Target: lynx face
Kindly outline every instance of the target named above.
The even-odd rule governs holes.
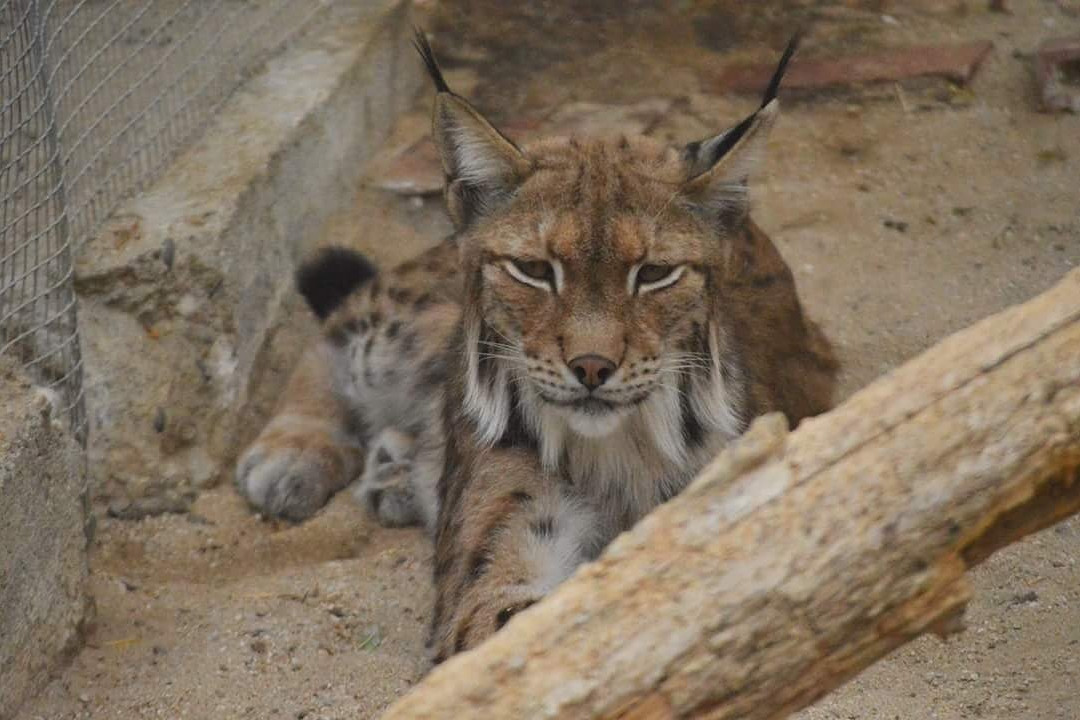
[[[564,419],[572,431],[587,437],[607,436],[657,391],[677,389],[685,370],[709,367],[701,340],[708,321],[709,266],[721,261],[721,240],[679,200],[675,179],[682,163],[674,153],[645,141],[578,144],[565,141],[534,148],[535,167],[499,215],[477,227],[468,237],[466,252],[481,310],[477,332],[477,362],[501,363],[535,423],[547,414]]]

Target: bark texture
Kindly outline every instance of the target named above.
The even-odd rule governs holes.
[[[971,591],[964,572],[996,549],[1080,510],[1080,269],[1045,294],[962,331],[859,392],[834,411],[806,422],[789,435],[780,416],[761,417],[742,439],[713,461],[685,492],[643,520],[544,601],[520,615],[481,648],[444,663],[386,713],[385,718],[781,718],[809,704],[900,645],[925,632],[955,633]]]

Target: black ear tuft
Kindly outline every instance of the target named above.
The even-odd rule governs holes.
[[[776,98],[782,80],[791,59],[797,49],[804,32],[800,29],[790,39],[769,82],[758,110],[745,118],[728,131],[707,141],[701,141],[688,144],[684,151],[688,162],[695,172],[705,172],[714,165],[738,143],[752,126],[760,111]]]
[[[414,35],[413,44],[423,61],[428,73],[432,80],[438,92],[443,93],[441,92],[452,93],[443,76],[433,51],[423,31],[417,27],[414,27]]]
[[[320,250],[309,260],[302,264],[296,274],[297,287],[311,308],[320,319],[324,319],[343,302],[348,295],[371,280],[377,273],[376,268],[360,253],[340,247],[328,247]]]
[[[802,29],[798,29],[790,39],[772,76],[766,90],[760,107],[763,108],[770,102],[777,97],[779,87],[787,68],[789,62],[796,51],[800,43],[804,33]]]

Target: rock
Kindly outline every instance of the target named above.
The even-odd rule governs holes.
[[[1066,111],[1080,114],[1080,37],[1050,39],[1042,43],[1034,56],[1035,74],[1041,101],[1041,106],[1044,111],[1054,112]]]
[[[167,490],[164,494],[135,499],[122,498],[112,501],[108,507],[107,513],[109,517],[129,521],[135,521],[164,514],[183,514],[188,513],[195,498],[193,491],[181,494]]]
[[[1038,601],[1039,597],[1038,593],[1032,589],[1024,592],[1019,592],[1013,595],[1010,601],[1010,605],[1022,605],[1034,603]]]

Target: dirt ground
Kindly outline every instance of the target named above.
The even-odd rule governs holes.
[[[753,99],[723,95],[715,86],[716,69],[729,60],[772,60],[794,26],[811,26],[804,55],[832,55],[871,47],[991,39],[995,48],[968,89],[939,82],[854,89],[789,99],[772,139],[768,167],[754,190],[757,221],[771,234],[794,269],[807,306],[835,341],[845,366],[842,393],[848,395],[944,336],[1047,288],[1080,262],[1080,116],[1037,114],[1030,54],[1044,38],[1080,34],[1078,3],[1010,0],[1008,13],[989,12],[985,2],[598,2],[571,11],[572,3],[503,3],[473,0],[424,7],[452,79],[498,120],[543,119],[546,111],[577,100],[622,105],[660,98],[668,102],[647,133],[685,142],[725,128],[753,106]],[[101,515],[91,557],[97,619],[84,648],[20,718],[362,718],[374,716],[424,674],[423,629],[429,613],[430,548],[418,532],[375,528],[346,493],[310,522],[297,526],[258,519],[228,485],[202,494],[188,512],[124,522]],[[946,642],[926,637],[900,650],[798,717],[805,719],[967,719],[1068,720],[1080,718],[1080,522],[1074,519],[999,553],[973,572],[976,593],[963,634]],[[332,222],[323,241],[353,244],[387,263],[399,261],[447,229],[436,198],[407,198],[366,188],[351,211]],[[268,404],[298,349],[312,332],[309,314],[298,307],[294,323],[280,334],[281,362],[263,379]]]

